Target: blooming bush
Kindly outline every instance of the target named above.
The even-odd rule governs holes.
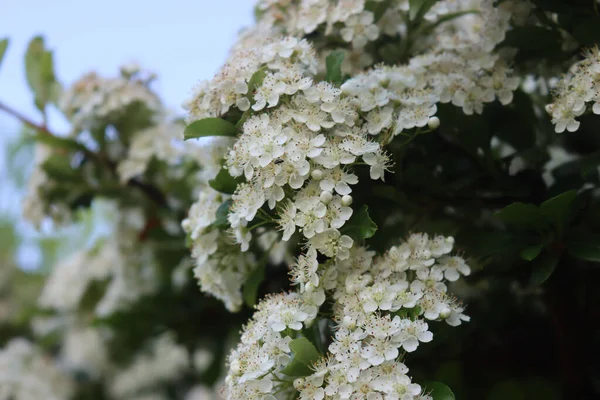
[[[296,399],[435,400],[459,398],[588,398],[597,393],[598,362],[584,357],[592,340],[594,314],[589,305],[600,299],[592,285],[600,258],[597,214],[600,150],[597,132],[600,109],[600,25],[594,1],[567,5],[551,0],[260,0],[256,7],[256,24],[243,31],[216,76],[195,86],[183,119],[168,111],[151,87],[155,76],[134,65],[123,66],[115,78],[89,73],[62,91],[42,38],[33,39],[26,54],[26,71],[39,110],[57,106],[71,122],[72,131],[60,136],[1,105],[32,128],[37,158],[23,206],[24,216],[39,226],[89,223],[96,229],[84,246],[58,261],[23,316],[6,318],[6,324],[31,341],[10,341],[0,353],[0,365],[12,379],[5,398],[35,398],[40,386],[26,384],[33,373],[50,397],[126,399]],[[38,373],[36,358],[46,350],[56,363]]]

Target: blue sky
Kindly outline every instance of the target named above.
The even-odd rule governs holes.
[[[252,23],[253,0],[174,0],[170,1],[112,0],[95,1],[69,0],[0,0],[0,37],[9,37],[11,41],[8,53],[0,69],[0,100],[8,102],[28,114],[36,114],[25,81],[22,60],[28,40],[36,34],[44,35],[49,46],[55,50],[56,72],[62,83],[68,84],[87,71],[95,70],[102,74],[114,74],[120,64],[129,61],[138,61],[142,66],[158,73],[159,79],[157,87],[167,104],[177,108],[188,94],[194,83],[201,79],[210,78],[223,60],[239,29]],[[4,127],[7,119],[0,117]]]
[[[59,80],[66,86],[86,72],[94,70],[103,75],[115,75],[122,63],[137,61],[142,67],[157,73],[159,78],[155,87],[167,105],[177,111],[182,111],[180,105],[188,96],[193,85],[200,80],[210,78],[222,63],[239,30],[252,23],[254,0],[173,0],[169,1],[113,0],[94,1],[76,0],[0,0],[0,38],[9,37],[10,45],[0,69],[0,101],[10,105],[36,121],[40,120],[25,80],[23,58],[28,41],[34,36],[40,34],[44,36],[49,47],[54,50],[55,68]],[[0,112],[0,213],[8,213],[17,216],[19,211],[19,195],[7,182],[3,165],[5,144],[18,132],[18,123],[10,117]],[[50,128],[58,132],[65,131],[67,126],[57,113],[50,113]],[[24,232],[31,230],[20,224]]]

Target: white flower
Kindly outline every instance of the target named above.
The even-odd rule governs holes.
[[[282,211],[279,215],[280,218],[278,222],[280,227],[283,232],[282,241],[288,241],[291,237],[295,231],[296,223],[295,219],[297,210],[295,206],[292,202],[288,200],[284,206]]]
[[[349,195],[352,191],[349,185],[353,185],[358,183],[358,179],[356,175],[351,173],[346,172],[340,168],[335,168],[330,170],[327,170],[322,179],[319,183],[321,189],[327,191],[332,192],[335,190],[338,194],[343,195]]]
[[[308,250],[305,255],[299,256],[297,261],[290,273],[292,277],[292,283],[300,285],[300,294],[307,290],[311,291],[315,288],[319,286],[319,277],[317,273],[319,265],[317,258],[317,253],[315,249],[311,247]]]
[[[391,162],[389,157],[386,153],[382,152],[377,152],[375,153],[369,153],[363,155],[363,159],[366,164],[370,165],[370,175],[371,179],[375,180],[380,179],[384,182],[385,173],[391,166]]]
[[[379,36],[379,29],[374,23],[374,14],[368,11],[365,11],[360,14],[351,16],[344,22],[345,26],[340,32],[343,39],[347,42],[352,42],[353,47],[358,48],[362,48],[370,41],[376,40]]]
[[[433,334],[428,329],[428,324],[420,320],[412,321],[408,319],[404,319],[400,321],[400,331],[394,336],[393,340],[404,348],[408,352],[412,352],[417,349],[419,342],[430,342],[433,338]]]
[[[375,366],[381,364],[387,360],[393,360],[398,357],[399,353],[397,345],[390,339],[382,339],[372,338],[370,342],[364,346],[361,352],[362,357],[368,360],[370,364]]]
[[[462,257],[456,256],[442,256],[438,261],[438,265],[443,269],[445,278],[452,282],[458,280],[461,274],[467,277],[470,273],[470,268]]]
[[[309,243],[315,247],[319,251],[323,254],[329,257],[335,257],[341,260],[347,259],[350,255],[349,250],[353,245],[353,241],[348,235],[343,235],[336,229],[328,229],[323,232],[317,234],[309,240]]]

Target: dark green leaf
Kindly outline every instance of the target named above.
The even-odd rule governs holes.
[[[0,64],[1,64],[8,46],[9,42],[7,38],[0,40]]]
[[[454,394],[450,388],[446,385],[440,382],[430,381],[425,384],[425,393],[427,393],[435,400],[455,400]]]
[[[352,216],[344,226],[342,230],[343,233],[349,236],[356,241],[359,241],[370,238],[375,234],[378,228],[376,224],[371,219],[368,211],[368,207],[364,204],[360,209],[355,211]]]
[[[569,216],[570,206],[577,194],[577,190],[571,190],[547,200],[540,205],[540,210],[544,217],[560,231],[562,231],[562,229]]]
[[[236,130],[235,125],[220,118],[214,118],[210,117],[192,122],[192,123],[187,126],[184,131],[184,139],[186,140],[195,138],[215,136],[227,136],[234,137],[236,134]]]
[[[209,181],[209,185],[214,189],[220,192],[228,194],[233,194],[238,184],[244,181],[240,178],[233,178],[225,168],[221,168],[221,169],[215,178]]]
[[[525,26],[517,26],[507,32],[505,41],[501,45],[517,48],[519,50],[516,57],[520,61],[525,61],[539,58],[546,59],[552,57],[556,57],[560,55],[560,43],[562,42],[560,34],[557,30],[553,30],[540,26],[527,25]]]
[[[534,260],[540,253],[543,247],[544,247],[542,243],[537,245],[533,245],[525,248],[521,250],[520,254],[521,258],[525,260],[530,261]]]
[[[232,199],[228,199],[221,204],[218,208],[216,212],[216,220],[212,224],[213,227],[220,228],[229,226],[227,218],[228,213],[232,203]]]
[[[538,230],[542,229],[546,226],[546,222],[538,207],[532,204],[528,204],[517,202],[506,207],[497,213],[498,217],[508,224],[519,229],[530,230]]]
[[[492,388],[486,397],[486,400],[525,400],[526,398],[523,393],[521,384],[522,383],[510,380],[498,383]]]
[[[258,295],[258,290],[265,277],[265,271],[266,267],[264,263],[260,263],[260,264],[252,273],[249,277],[244,284],[242,293],[245,304],[249,307],[253,307],[256,303]]]
[[[81,181],[81,174],[76,170],[71,167],[70,163],[70,159],[65,157],[61,155],[56,154],[47,158],[42,164],[42,169],[52,178],[62,182],[67,181]]]
[[[560,258],[556,255],[548,252],[544,252],[541,256],[537,257],[532,263],[532,269],[531,282],[535,285],[540,285],[546,281],[550,277],[554,271]]]
[[[341,68],[345,55],[343,51],[337,50],[339,51],[334,51],[329,54],[326,59],[326,73],[325,80],[337,86],[342,83],[342,73]]]
[[[438,0],[409,0],[409,6],[410,4],[409,13],[409,17],[411,21],[417,21],[421,20],[426,13],[433,7]]]
[[[87,148],[73,139],[58,137],[50,134],[44,133],[40,133],[33,136],[33,139],[39,142],[54,148],[60,149],[89,152]]]
[[[374,20],[375,22],[379,21],[389,7],[392,0],[384,0],[382,1],[368,1],[365,6],[365,10],[372,12],[374,15]]]
[[[320,358],[320,355],[313,344],[305,337],[301,337],[291,341],[289,345],[293,355],[290,363],[281,371],[288,376],[305,376],[313,373],[313,370],[309,367],[312,365]]]
[[[568,241],[567,246],[567,252],[574,257],[584,260],[595,262],[600,262],[600,235],[590,235],[576,237]]]
[[[476,10],[464,10],[466,11],[462,11],[451,13],[445,14],[441,16],[438,17],[434,23],[427,27],[428,28],[424,31],[426,32],[430,32],[432,31],[440,25],[465,15],[474,14],[479,12]]]
[[[593,46],[597,44],[600,37],[600,22],[597,15],[586,18],[581,18],[577,20],[573,30],[572,35],[576,38],[580,45],[585,47],[589,47]]]

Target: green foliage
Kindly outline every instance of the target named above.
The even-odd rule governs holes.
[[[449,387],[444,384],[440,382],[427,382],[425,385],[425,389],[426,393],[433,397],[433,400],[455,400],[454,394]]]
[[[199,120],[193,122],[186,127],[184,133],[185,140],[203,137],[218,136],[230,136],[232,137],[236,135],[236,129],[235,125],[220,118],[207,118]]]
[[[56,103],[59,95],[62,89],[55,76],[53,61],[53,53],[46,49],[44,40],[41,36],[37,36],[30,41],[25,56],[25,68],[27,81],[30,88],[33,92],[35,98],[34,102],[37,108],[44,114],[47,103]]]
[[[0,65],[1,65],[7,49],[8,48],[9,42],[8,38],[3,38],[5,39],[0,40]]]
[[[313,344],[305,337],[300,337],[293,340],[288,344],[292,352],[292,358],[290,362],[282,371],[285,375],[292,376],[306,376],[312,374],[313,370],[310,368],[321,356]]]
[[[566,246],[569,254],[579,259],[594,262],[600,262],[600,235],[594,234],[589,234],[585,235],[575,235],[569,239]]]
[[[327,68],[325,79],[326,81],[330,82],[336,86],[339,86],[342,82],[342,73],[341,68],[345,55],[344,51],[333,51],[327,56],[326,61],[326,70]]]
[[[256,269],[251,273],[249,277],[245,282],[243,288],[242,295],[245,304],[249,307],[254,307],[257,301],[259,288],[265,277],[265,273],[266,267],[265,263],[259,263]]]
[[[223,228],[228,226],[227,216],[232,203],[232,199],[228,199],[222,203],[219,207],[216,212],[216,219],[212,225],[216,228]]]
[[[368,210],[368,206],[364,205],[362,207],[354,212],[352,216],[347,222],[342,229],[343,233],[349,236],[356,241],[361,241],[373,237],[377,230],[377,226],[370,217]]]
[[[236,188],[239,183],[243,182],[243,180],[239,178],[235,178],[230,175],[227,169],[221,168],[216,177],[209,181],[209,185],[214,189],[220,192],[227,194],[233,194]]]
[[[427,12],[436,4],[438,0],[409,0],[409,6],[410,4],[409,12],[409,16],[412,21],[420,21]]]

